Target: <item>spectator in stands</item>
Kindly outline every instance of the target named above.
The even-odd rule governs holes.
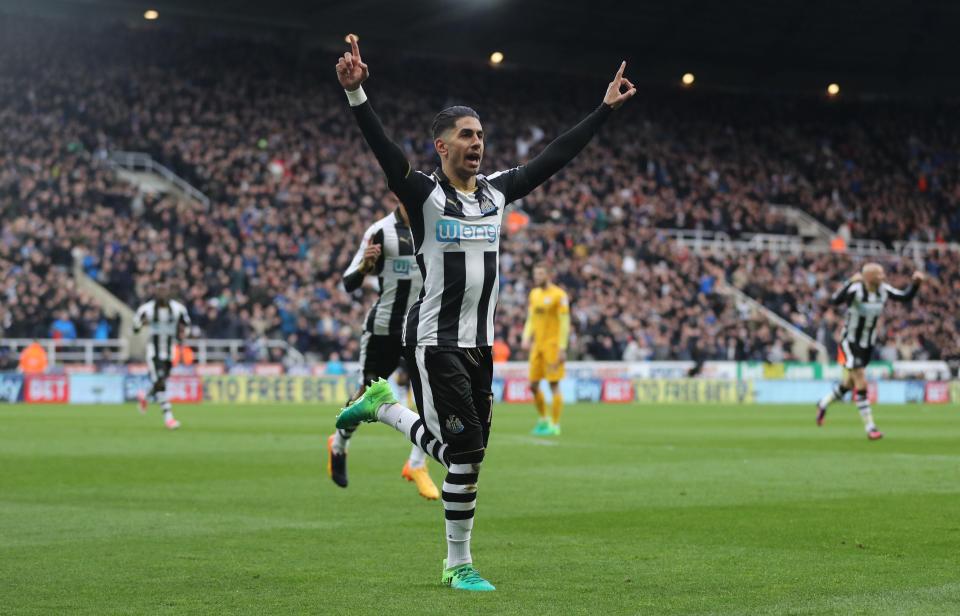
[[[24,348],[20,355],[19,364],[19,368],[20,372],[26,375],[41,374],[45,373],[48,367],[48,358],[46,350],[36,339],[31,344]]]

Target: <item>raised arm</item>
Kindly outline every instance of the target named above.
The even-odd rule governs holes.
[[[620,66],[613,80],[609,84],[603,100],[600,106],[575,126],[550,143],[542,152],[525,165],[503,175],[504,192],[507,202],[522,198],[555,174],[573,159],[589,142],[598,131],[611,113],[636,94],[636,87],[623,75],[626,65],[625,60]],[[496,176],[491,176],[491,181],[495,181]],[[622,87],[627,89],[621,92]]]
[[[344,89],[360,130],[386,175],[388,187],[409,207],[419,207],[433,185],[426,176],[414,173],[401,148],[388,138],[378,117],[372,108],[362,87],[362,83],[370,76],[369,68],[361,59],[358,45],[355,37],[351,37],[351,51],[344,54],[337,62],[336,69],[339,82]]]
[[[831,305],[839,305],[844,303],[848,303],[854,298],[856,291],[855,285],[861,282],[862,278],[859,273],[852,277],[839,289],[831,296],[830,301]]]
[[[920,272],[914,272],[909,286],[904,290],[899,289],[888,284],[884,283],[889,298],[896,301],[905,303],[911,301],[916,295],[925,278],[924,274]]]

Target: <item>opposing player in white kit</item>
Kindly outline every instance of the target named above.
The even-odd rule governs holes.
[[[167,283],[158,283],[155,288],[154,298],[139,307],[134,318],[134,333],[138,333],[144,326],[149,326],[149,339],[146,352],[146,361],[152,386],[149,392],[138,392],[139,410],[146,414],[149,397],[155,399],[161,405],[165,427],[173,431],[180,427],[180,422],[174,418],[166,390],[166,382],[171,370],[174,344],[181,339],[183,328],[191,324],[186,307],[178,301],[170,299],[170,289]]]
[[[888,298],[900,302],[909,302],[917,293],[925,277],[921,272],[914,272],[910,286],[904,290],[898,289],[886,283],[884,269],[879,263],[868,263],[831,297],[833,305],[848,304],[844,326],[841,336],[838,360],[845,370],[844,380],[837,384],[832,392],[826,395],[817,405],[817,426],[823,426],[828,406],[834,401],[841,400],[848,391],[854,390],[854,397],[869,440],[879,440],[883,435],[876,427],[869,402],[865,369],[871,360],[879,329],[878,322]]]

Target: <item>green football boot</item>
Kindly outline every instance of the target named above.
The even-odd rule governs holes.
[[[442,574],[441,583],[454,589],[479,592],[494,591],[495,587],[489,582],[480,576],[471,563],[464,564],[456,567],[446,568],[447,560],[443,559],[443,565],[444,569]]]
[[[537,423],[534,428],[531,432],[532,435],[539,436],[548,436],[552,434],[550,430],[551,426],[549,420],[544,419],[540,419]]]
[[[336,428],[351,428],[362,422],[377,422],[377,410],[384,404],[395,404],[397,400],[388,382],[381,378],[369,385],[361,397],[341,410],[336,419]]]

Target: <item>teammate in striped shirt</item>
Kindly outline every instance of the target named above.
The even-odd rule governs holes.
[[[865,369],[871,360],[878,333],[878,322],[888,299],[900,302],[910,302],[917,293],[925,277],[920,271],[914,272],[910,286],[904,290],[898,289],[885,282],[885,271],[879,263],[869,263],[864,265],[860,273],[854,275],[830,298],[833,305],[848,304],[839,347],[838,360],[845,370],[844,379],[817,404],[817,425],[823,425],[827,408],[834,401],[841,400],[848,391],[852,391],[869,440],[876,440],[883,437],[874,421],[869,401]]]
[[[373,223],[364,234],[359,248],[343,276],[344,290],[351,292],[361,287],[367,275],[376,275],[378,279],[379,298],[370,309],[365,320],[360,349],[360,387],[350,400],[360,398],[368,383],[381,378],[387,378],[396,371],[398,384],[402,389],[408,387],[409,377],[403,356],[402,339],[403,323],[408,307],[419,294],[422,284],[422,278],[413,256],[414,247],[407,217],[402,205],[385,217]],[[328,474],[339,487],[347,487],[347,456],[349,441],[355,431],[355,427],[336,430],[328,439]],[[430,500],[439,499],[439,490],[430,477],[426,467],[426,455],[418,445],[413,443],[409,457],[401,472],[402,477],[415,483],[421,496]]]
[[[149,392],[138,392],[140,413],[147,413],[147,399],[153,397],[160,404],[166,429],[174,430],[180,427],[180,422],[174,418],[166,390],[166,381],[171,371],[174,345],[182,338],[183,329],[191,324],[187,310],[183,304],[170,298],[169,284],[161,282],[156,285],[153,299],[141,305],[136,311],[133,326],[134,333],[138,333],[146,325],[149,329],[149,339],[146,352],[146,361],[152,386]]]
[[[398,430],[448,468],[442,488],[447,547],[441,582],[459,590],[489,591],[495,588],[473,568],[470,544],[476,503],[478,478],[488,441],[492,412],[492,365],[493,319],[499,284],[498,261],[501,223],[506,205],[523,197],[556,173],[585,147],[612,112],[637,92],[623,74],[624,62],[609,85],[600,106],[579,124],[556,139],[526,165],[485,176],[479,173],[484,149],[484,131],[476,111],[464,106],[445,109],[434,118],[432,134],[442,167],[429,175],[412,169],[400,147],[389,141],[360,84],[370,75],[353,38],[352,49],[337,62],[337,74],[362,133],[386,175],[388,186],[400,199],[409,215],[417,260],[425,285],[407,316],[404,338],[419,415],[398,404],[385,380],[371,385],[360,399],[337,415],[337,428],[345,428],[363,421],[381,421]]]

